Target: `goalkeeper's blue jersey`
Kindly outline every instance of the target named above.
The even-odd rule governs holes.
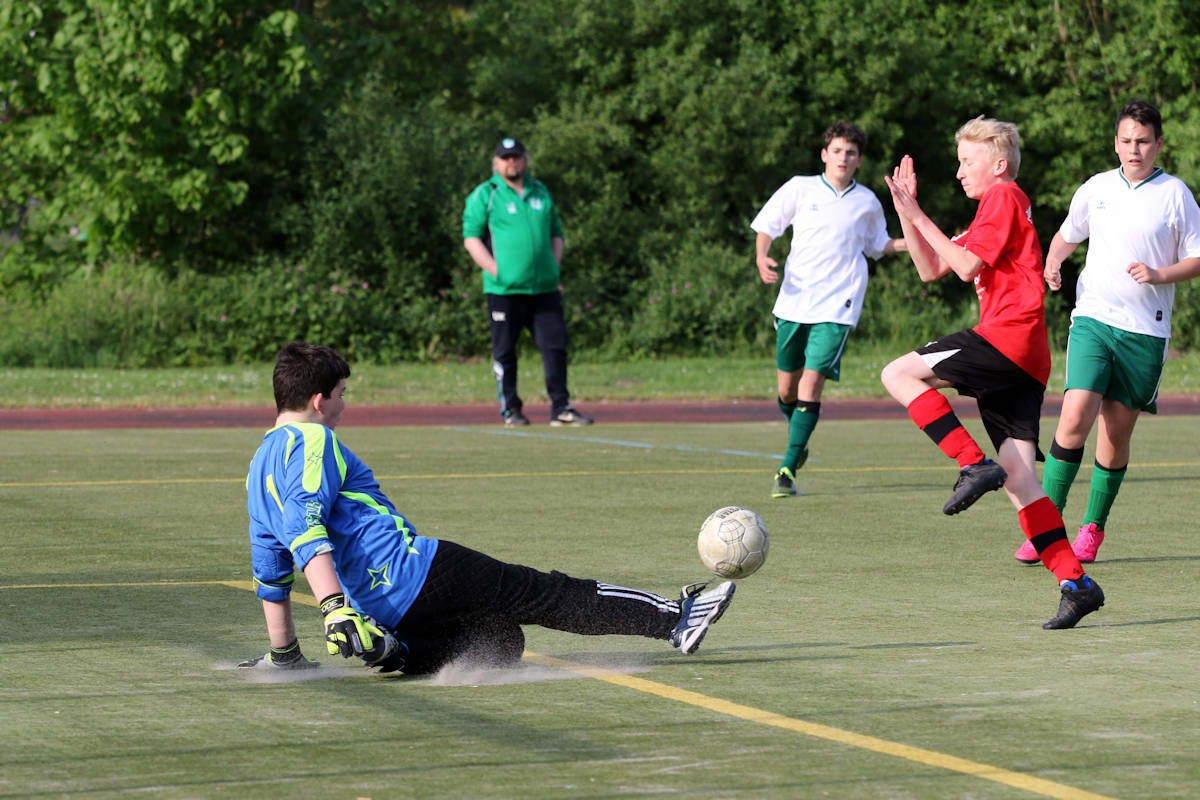
[[[370,468],[340,443],[331,428],[315,423],[284,424],[267,432],[251,463],[247,479],[249,529],[254,579],[259,598],[281,601],[289,597],[296,567],[302,570],[315,555],[331,553],[349,605],[389,627],[396,626],[421,589],[437,548],[437,540],[419,536],[383,493]]]

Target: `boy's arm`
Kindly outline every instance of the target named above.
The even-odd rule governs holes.
[[[332,553],[325,552],[313,556],[304,567],[304,574],[319,603],[324,625],[327,651],[330,655],[357,656],[372,664],[394,651],[396,640],[374,624],[369,617],[365,618],[356,610],[347,604],[344,592],[336,573]]]
[[[884,176],[904,231],[909,253],[917,269],[919,277],[926,282],[935,280],[952,271],[963,281],[972,281],[984,265],[982,259],[951,241],[921,209],[902,172],[906,164],[911,171],[911,159],[906,155],[894,177]]]
[[[1167,284],[1185,281],[1200,275],[1200,258],[1186,258],[1174,264],[1158,269],[1154,269],[1141,262],[1136,262],[1129,265],[1127,271],[1135,281],[1141,284]]]
[[[950,271],[949,266],[942,262],[927,240],[916,227],[911,219],[901,213],[900,220],[907,250],[913,262],[922,281],[929,282],[938,279]]]
[[[263,600],[262,603],[271,646],[275,648],[282,648],[296,641],[297,637],[292,610],[290,597],[283,600]],[[305,567],[304,572],[315,597],[319,599],[343,592],[342,588],[337,578],[331,554],[323,553],[313,557]]]
[[[282,601],[262,600],[263,609],[269,636],[270,643],[272,648],[284,648],[297,640],[292,613],[290,598]]]
[[[320,600],[334,594],[342,593],[343,589],[336,574],[332,554],[327,552],[313,556],[304,567],[304,574],[316,599]]]
[[[1062,264],[1077,248],[1079,243],[1073,243],[1067,242],[1060,232],[1056,232],[1047,253],[1044,271],[1044,279],[1051,290],[1058,291],[1062,286],[1061,268]]]
[[[889,255],[908,251],[907,241],[903,238],[898,238],[896,239],[890,239],[884,247],[883,252],[884,255]]]
[[[779,264],[768,255],[773,238],[766,233],[758,232],[756,236],[756,265],[761,279],[764,284],[773,284],[778,282],[779,276],[776,270]]]

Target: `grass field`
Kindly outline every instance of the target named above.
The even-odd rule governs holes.
[[[0,368],[0,380],[7,388],[0,400],[0,408],[133,406],[137,407],[261,405],[269,395],[271,364],[167,369],[78,369]],[[570,365],[570,389],[579,405],[600,401],[630,401],[764,399],[772,399],[777,388],[772,352],[756,357],[695,357],[613,363],[576,360]],[[493,403],[497,390],[489,361],[464,362],[380,364],[354,363],[351,386],[353,404]],[[843,359],[841,381],[826,383],[825,399],[888,397],[878,378],[881,367],[917,343],[893,346],[853,342]],[[1167,360],[1160,391],[1164,395],[1200,393],[1200,352],[1172,353]],[[523,397],[528,403],[546,403],[540,359],[535,352],[524,352],[520,360],[519,379]],[[1064,357],[1055,353],[1048,393],[1062,392]]]
[[[784,436],[782,424],[600,426],[581,430],[465,428],[339,428],[341,439],[374,467],[385,489],[420,530],[511,560],[669,593],[702,576],[694,535],[707,512],[735,503],[759,510],[773,534],[768,564],[740,584],[733,604],[695,656],[683,657],[664,643],[627,637],[584,637],[530,628],[526,666],[510,673],[453,672],[434,679],[378,676],[323,655],[316,609],[298,609],[301,643],[324,667],[304,680],[269,680],[231,667],[266,648],[259,604],[249,589],[243,475],[261,432],[248,429],[3,433],[0,492],[5,514],[0,581],[0,706],[7,736],[0,758],[0,798],[623,798],[661,796],[720,798],[1195,798],[1200,790],[1197,569],[1194,492],[1200,417],[1162,417],[1140,422],[1134,459],[1093,574],[1108,593],[1108,605],[1073,631],[1041,630],[1058,605],[1053,576],[1010,558],[1022,538],[1008,500],[995,493],[958,518],[939,513],[954,477],[954,467],[908,422],[828,422],[818,429],[798,498],[775,502],[766,495]],[[1068,525],[1078,525],[1090,472],[1085,465],[1068,509]]]

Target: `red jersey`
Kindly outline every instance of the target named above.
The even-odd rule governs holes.
[[[1015,182],[1003,182],[990,187],[980,200],[976,215],[968,229],[952,239],[985,263],[973,281],[980,304],[980,322],[973,329],[1008,358],[1041,383],[1046,385],[1050,372],[1050,357],[1043,302],[1045,289],[1041,248],[1032,220],[1030,200]]]

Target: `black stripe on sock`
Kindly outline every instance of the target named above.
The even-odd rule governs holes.
[[[1049,455],[1059,461],[1077,464],[1081,464],[1084,450],[1082,446],[1076,449],[1069,449],[1063,448],[1055,439],[1051,445]]]
[[[1046,549],[1057,541],[1062,540],[1067,540],[1067,536],[1064,527],[1059,527],[1037,535],[1029,539],[1040,556]]]
[[[956,429],[962,426],[954,412],[949,412],[931,422],[922,429],[935,443],[939,443],[947,436]]]

